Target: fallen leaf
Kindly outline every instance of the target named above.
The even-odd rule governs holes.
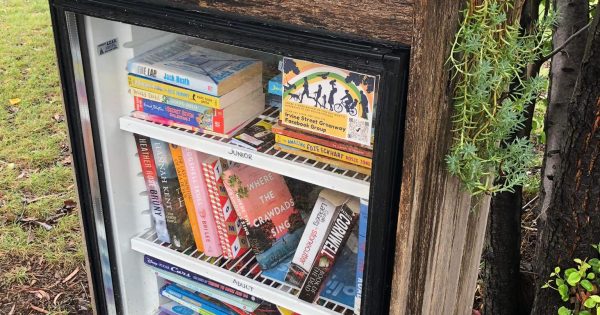
[[[50,295],[46,292],[43,290],[36,290],[34,291],[29,291],[30,293],[34,293],[35,295],[38,299],[42,299],[50,300]]]
[[[44,222],[38,221],[34,221],[33,223],[37,224],[44,228],[45,230],[49,231],[53,229],[53,226],[50,225]]]
[[[45,314],[49,314],[49,311],[46,310],[38,307],[31,304],[30,303],[30,308],[34,310]]]
[[[63,284],[69,281],[79,272],[80,268],[78,266],[74,271],[65,278],[62,282]]]
[[[64,121],[64,116],[60,114],[58,114],[58,113],[53,116],[53,117],[55,121],[60,122]]]
[[[14,313],[16,306],[16,302],[12,307],[8,314],[9,315],[14,315]]]
[[[53,304],[56,305],[57,305],[58,300],[64,293],[65,292],[60,292],[62,293],[57,294],[53,300]]]
[[[18,220],[18,221],[22,223],[26,223],[33,222],[39,220],[35,217],[24,217],[26,218],[22,218]]]
[[[12,114],[14,114],[18,112],[19,110],[19,108],[14,106],[10,106],[7,108],[9,113]]]
[[[65,157],[61,162],[62,165],[70,165],[72,163],[72,159],[71,155],[69,155]]]
[[[68,199],[64,201],[64,208],[68,210],[71,210],[75,208],[77,204],[76,202],[71,199]]]
[[[9,100],[10,105],[14,105],[13,106],[18,104],[22,101],[21,100],[20,98],[12,98],[14,99],[9,99]]]

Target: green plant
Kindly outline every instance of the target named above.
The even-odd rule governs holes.
[[[490,0],[483,0],[479,6],[470,1],[464,13],[464,18],[457,33],[448,62],[452,67],[455,76],[453,128],[453,144],[446,158],[447,165],[450,173],[458,177],[471,194],[492,194],[505,191],[513,191],[515,186],[522,185],[527,177],[526,173],[535,157],[532,145],[526,138],[509,139],[523,127],[527,104],[535,99],[546,86],[545,78],[536,77],[525,79],[520,78],[521,71],[541,57],[545,40],[544,29],[550,24],[550,18],[541,24],[536,34],[524,36],[520,35],[518,23],[507,18],[507,14],[512,8],[512,1]]]
[[[563,302],[569,302],[573,305],[573,309],[563,306],[558,309],[558,315],[591,315],[593,314],[600,315],[600,298],[599,291],[600,283],[598,278],[600,275],[600,259],[596,258],[582,260],[577,258],[573,260],[577,264],[577,268],[569,268],[564,271],[561,277],[561,267],[555,267],[554,271],[550,275],[550,280],[543,285],[542,288],[550,288],[558,292]],[[600,252],[600,244],[591,246]]]

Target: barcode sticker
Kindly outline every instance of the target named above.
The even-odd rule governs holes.
[[[349,126],[348,135],[348,139],[353,140],[364,143],[369,141],[369,131],[370,133],[369,125],[369,121],[361,119],[352,117],[348,117]]]

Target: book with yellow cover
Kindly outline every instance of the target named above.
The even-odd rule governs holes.
[[[372,159],[362,156],[346,152],[325,146],[294,138],[279,134],[275,134],[275,142],[288,146],[321,155],[334,159],[371,169],[372,165]]]
[[[204,252],[204,246],[202,241],[198,223],[192,198],[191,191],[187,176],[181,147],[170,143],[169,146],[175,167],[180,186],[192,231],[196,246],[199,251]]]
[[[274,147],[276,150],[299,156],[308,159],[324,163],[336,168],[357,172],[366,175],[371,175],[371,170],[366,168],[334,159],[319,155],[306,151],[299,149],[276,143]]]

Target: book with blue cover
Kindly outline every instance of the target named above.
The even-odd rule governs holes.
[[[268,93],[274,95],[281,96],[283,95],[282,76],[283,75],[279,74],[268,81]]]
[[[235,55],[202,47],[197,41],[191,40],[178,39],[146,52],[129,60],[127,64],[127,71],[131,73],[188,89],[215,96],[221,96],[235,89],[245,82],[258,76],[262,76],[262,62],[254,59]]]
[[[360,210],[358,228],[358,248],[356,270],[356,291],[355,302],[354,302],[356,313],[360,313],[361,300],[363,280],[363,275],[365,258],[366,242],[367,229],[368,217],[368,200],[362,199],[360,201]]]

